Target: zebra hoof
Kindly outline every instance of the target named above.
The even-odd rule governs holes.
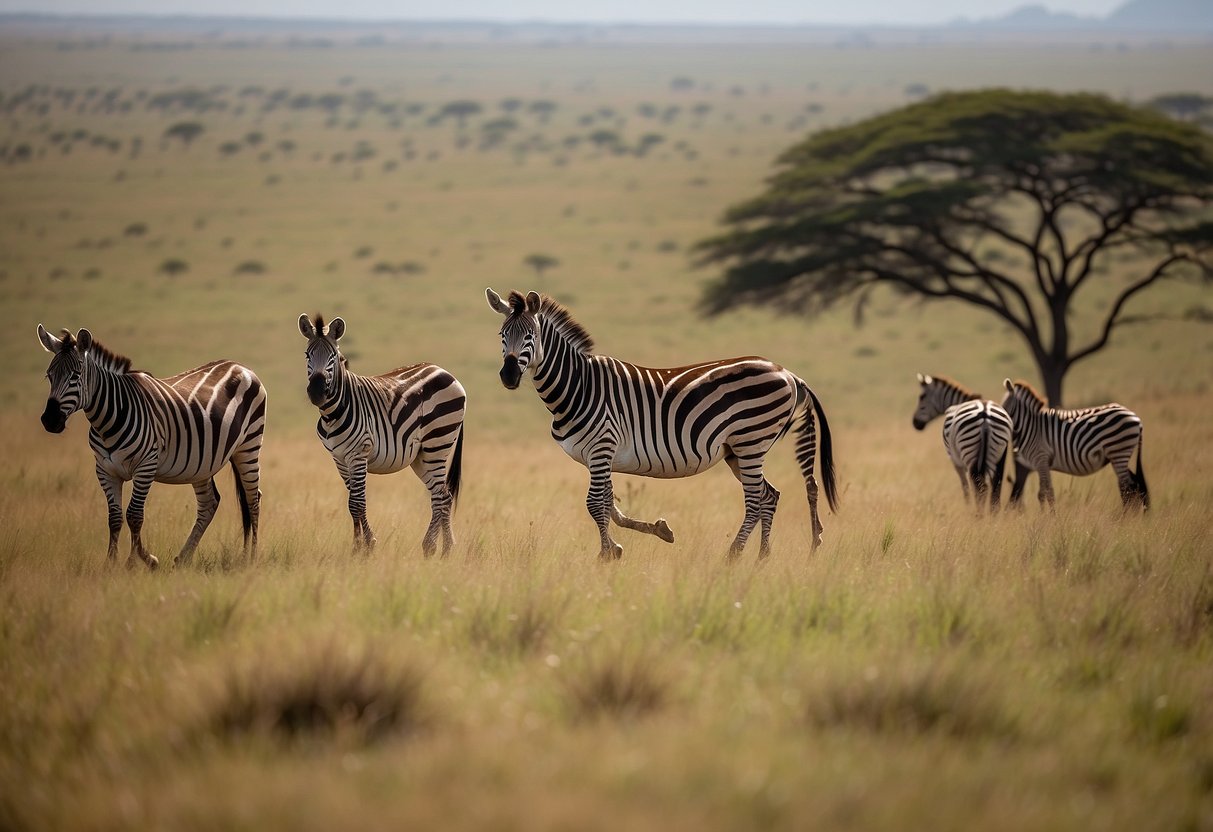
[[[623,554],[623,548],[620,544],[616,543],[611,547],[602,549],[599,554],[600,561],[605,562],[612,562],[621,559]]]
[[[662,540],[668,543],[674,543],[674,534],[665,519],[659,519],[655,524],[655,535]]]
[[[159,565],[158,558],[149,554],[144,557],[146,558],[145,562],[149,571],[154,571],[158,569]]]

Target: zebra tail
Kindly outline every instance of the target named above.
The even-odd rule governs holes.
[[[1137,452],[1137,465],[1135,477],[1137,487],[1139,491],[1142,502],[1143,510],[1148,510],[1150,506],[1148,487],[1144,476],[1142,460],[1142,454],[1144,439],[1144,435],[1139,435],[1139,440]]]
[[[247,546],[251,532],[252,520],[249,505],[241,477],[234,460],[232,460],[231,465],[234,476],[237,496],[241,511],[244,539]]]
[[[452,515],[457,507],[461,483],[462,454],[464,429],[461,425],[449,468],[446,483],[452,500],[451,509]]]
[[[831,511],[837,511],[838,502],[837,485],[832,446],[832,437],[826,416],[819,400],[805,382],[800,381],[808,397],[820,428],[818,446],[823,488]],[[797,444],[798,458],[800,457],[800,445],[813,417],[806,404],[805,417],[797,431],[802,435]],[[801,471],[807,476],[812,474],[811,468]]]
[[[982,423],[978,453],[970,468],[970,474],[974,484],[982,481],[986,475],[989,446],[989,438],[990,426],[988,414],[983,412]]]

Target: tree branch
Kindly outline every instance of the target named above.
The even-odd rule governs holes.
[[[1068,357],[1066,365],[1070,366],[1102,349],[1108,343],[1112,330],[1120,322],[1119,317],[1122,310],[1129,299],[1164,276],[1167,269],[1177,262],[1192,260],[1185,254],[1172,254],[1159,263],[1147,276],[1127,287],[1116,300],[1105,322],[1101,335],[1088,346]]]

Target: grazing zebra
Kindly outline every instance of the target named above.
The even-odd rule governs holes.
[[[1110,463],[1117,476],[1124,508],[1139,502],[1144,511],[1149,509],[1149,491],[1143,473],[1141,456],[1143,436],[1141,419],[1129,409],[1115,403],[1073,410],[1050,408],[1045,400],[1028,382],[1006,379],[1003,405],[1013,419],[1017,474],[1010,500],[1013,505],[1019,502],[1028,474],[1034,469],[1040,477],[1039,501],[1055,506],[1050,471],[1079,476],[1091,475]],[[1137,452],[1136,472],[1130,471],[1130,461],[1135,448]]]
[[[333,459],[349,493],[349,510],[353,521],[355,547],[373,547],[375,539],[367,519],[365,490],[367,473],[390,474],[410,465],[430,493],[432,517],[421,546],[427,557],[435,551],[437,535],[442,534],[444,556],[454,543],[450,518],[460,490],[463,431],[466,397],[464,389],[452,374],[433,364],[415,364],[375,376],[363,376],[351,372],[338,344],[347,327],[340,316],[326,326],[320,314],[312,321],[306,314],[299,317],[299,329],[307,341],[308,398],[321,410],[316,431]]]
[[[763,460],[771,445],[797,423],[796,455],[805,481],[812,519],[814,550],[820,543],[823,529],[817,511],[818,486],[813,474],[817,449],[816,422],[820,420],[822,478],[831,509],[837,504],[830,431],[820,403],[804,381],[778,365],[759,357],[743,357],[669,369],[649,369],[593,353],[592,339],[565,308],[549,297],[511,292],[508,303],[489,288],[486,294],[490,307],[506,318],[501,330],[504,363],[499,375],[506,388],[515,389],[529,369],[538,393],[552,415],[552,436],[567,454],[590,470],[590,483],[586,505],[600,532],[602,559],[620,558],[623,548],[610,537],[609,522],[673,542],[673,534],[664,518],[650,524],[626,517],[614,503],[611,476],[615,472],[662,478],[690,477],[724,460],[744,489],[745,517],[728,554],[739,556],[756,523],[761,522],[761,558],[769,553],[769,534],[780,493],[764,477]]]
[[[920,431],[940,414],[944,415],[943,438],[946,451],[960,479],[965,499],[969,498],[969,481],[972,481],[977,511],[980,516],[987,485],[990,492],[990,508],[992,513],[999,511],[1002,479],[1013,430],[1011,418],[1002,407],[948,378],[917,374],[921,390],[912,425]]]
[[[82,328],[74,338],[66,329],[58,339],[38,325],[40,344],[53,355],[47,373],[51,391],[41,421],[47,432],[61,433],[73,412],[82,408],[90,424],[89,441],[96,458],[96,474],[108,503],[109,540],[108,559],[115,559],[122,522],[121,498],[124,481],[134,482],[126,517],[131,533],[130,566],[137,555],[153,570],[159,563],[141,543],[145,501],[152,483],[192,484],[197,498],[197,521],[174,563],[187,563],[214,515],[221,499],[213,478],[229,462],[235,475],[242,516],[245,550],[255,556],[260,505],[259,458],[265,428],[267,395],[264,385],[250,369],[229,361],[216,361],[162,380],[131,368],[131,360],[108,350]]]

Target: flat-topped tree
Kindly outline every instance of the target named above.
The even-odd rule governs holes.
[[[873,287],[886,286],[906,295],[962,301],[994,314],[1018,332],[1030,348],[1051,403],[1061,404],[1064,376],[1073,365],[1105,347],[1131,299],[1164,278],[1209,276],[1213,234],[1213,137],[1194,126],[1099,96],[994,89],[944,94],[851,125],[819,132],[782,153],[764,194],[727,210],[725,232],[698,244],[702,264],[725,264],[725,273],[705,288],[703,308],[716,314],[737,303],[763,304],[813,314],[849,298],[861,305]],[[1084,288],[1096,283],[1114,285],[1093,332],[1077,331],[1072,316]]]

